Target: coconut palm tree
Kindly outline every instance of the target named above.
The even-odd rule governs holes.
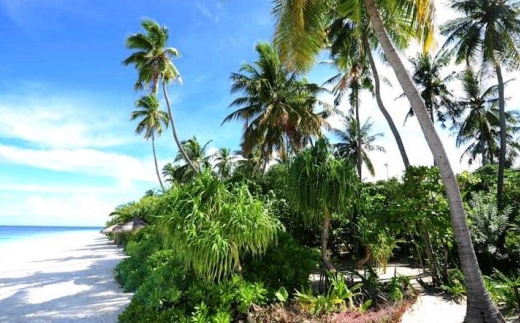
[[[340,142],[334,145],[339,155],[343,158],[349,159],[353,163],[357,160],[357,156],[361,154],[364,165],[372,176],[375,176],[375,170],[373,164],[368,155],[368,153],[373,151],[386,152],[384,147],[374,144],[377,139],[383,136],[383,133],[371,134],[373,124],[369,119],[360,127],[358,127],[356,118],[349,116],[343,122],[343,129],[334,129],[334,134],[340,138]],[[361,138],[361,145],[359,147],[358,138]],[[358,135],[358,130],[361,133]]]
[[[507,0],[451,0],[451,8],[463,16],[450,21],[441,27],[442,34],[448,36],[442,49],[449,54],[455,55],[457,62],[465,61],[468,66],[474,63],[479,63],[485,69],[492,67],[497,77],[498,87],[498,104],[500,120],[500,150],[497,189],[497,198],[498,208],[502,210],[502,200],[504,181],[504,171],[506,159],[507,143],[507,125],[505,111],[505,94],[502,68],[510,69],[517,69],[520,63],[520,49],[517,42],[520,37],[520,12],[518,2]]]
[[[181,177],[183,177],[178,174],[178,168],[180,167],[179,165],[175,165],[171,163],[166,163],[162,170],[162,175],[166,182],[170,182],[168,183],[172,184],[175,182],[181,182]]]
[[[158,100],[153,93],[140,98],[136,103],[137,110],[132,112],[131,117],[131,121],[138,119],[140,120],[135,130],[136,134],[143,134],[145,140],[151,139],[156,173],[162,190],[164,191],[164,186],[159,171],[155,146],[155,137],[161,135],[163,131],[163,126],[167,129],[169,122],[168,114],[160,109]]]
[[[181,165],[175,169],[175,177],[181,182],[186,182],[191,179],[198,174],[202,172],[206,169],[211,169],[210,157],[206,153],[207,146],[211,143],[211,140],[207,142],[202,146],[198,141],[196,137],[191,138],[181,142],[183,149],[191,161],[196,167],[196,172],[187,164]],[[179,161],[183,160],[183,155],[179,152],[174,159],[174,163],[178,163]]]
[[[344,14],[334,18],[326,30],[329,45],[328,45],[331,55],[335,61],[340,60],[341,65],[360,65],[355,63],[355,60],[364,67],[363,71],[364,79],[368,81],[368,75],[372,81],[369,84],[372,92],[372,87],[379,108],[386,120],[394,137],[402,158],[405,168],[409,167],[409,161],[402,140],[393,120],[386,108],[381,97],[380,88],[380,80],[379,75],[372,52],[372,50],[377,48],[377,42],[374,38],[374,34],[370,28],[367,16],[363,6],[358,6],[355,15],[359,19],[353,19],[346,16]],[[396,19],[389,25],[393,26],[391,36],[403,49],[406,46],[409,35],[407,26],[401,26],[402,20]],[[367,64],[369,65],[371,74],[367,73]]]
[[[188,157],[181,144],[178,137],[166,86],[176,81],[182,82],[181,75],[171,59],[179,56],[178,50],[172,47],[166,47],[169,39],[169,32],[167,28],[150,19],[145,19],[140,23],[146,33],[131,34],[126,40],[126,47],[134,52],[122,62],[125,66],[134,65],[138,72],[138,78],[134,86],[135,90],[150,89],[152,94],[157,94],[159,85],[161,83],[174,139],[181,154],[186,163],[195,171],[197,170]]]
[[[497,150],[494,137],[499,135],[499,118],[497,105],[498,103],[498,85],[493,85],[484,90],[482,86],[482,72],[475,73],[471,68],[467,68],[460,76],[465,97],[458,100],[458,104],[464,109],[470,111],[461,123],[454,126],[457,134],[456,139],[457,148],[470,143],[461,156],[461,162],[464,156],[468,156],[468,163],[471,165],[479,155],[481,157],[481,162],[482,166],[493,162],[493,152]]]
[[[254,178],[262,174],[263,164],[260,150],[258,148],[252,150],[250,154],[245,154],[240,151],[234,152],[242,156],[242,158],[238,159],[236,165],[237,163],[234,174],[240,174],[248,178]]]
[[[383,1],[378,3],[383,14],[379,10],[375,0],[362,0],[372,28],[383,51],[413,109],[438,168],[441,174],[450,208],[451,218],[462,268],[465,278],[468,299],[465,322],[505,322],[485,288],[471,239],[458,184],[444,147],[437,133],[424,103],[404,65],[385,27],[385,14],[393,15],[407,13],[409,17],[403,17],[403,21],[409,22],[409,27],[418,30],[423,39],[428,40],[433,24],[434,2],[430,0],[398,1]],[[305,68],[311,66],[316,55],[323,48],[324,20],[347,7],[357,7],[362,2],[340,2],[336,0],[290,0],[276,0],[273,12],[277,19],[275,34],[275,43],[281,46],[281,59],[293,68]],[[387,10],[385,6],[393,6],[393,10]]]
[[[454,123],[458,114],[455,108],[451,92],[448,88],[448,84],[455,77],[455,71],[444,77],[441,76],[441,70],[446,67],[450,62],[449,58],[438,54],[433,56],[428,52],[421,52],[409,61],[413,64],[413,73],[412,78],[417,86],[424,101],[432,122],[439,121],[442,128],[446,128],[446,123],[449,119]],[[409,116],[414,116],[413,109],[410,109],[405,119],[405,123]]]
[[[333,85],[332,92],[335,96],[334,102],[336,107],[340,104],[345,94],[349,91],[349,102],[351,106],[351,113],[354,115],[355,121],[354,125],[358,128],[353,132],[357,135],[357,146],[360,147],[362,143],[360,118],[359,114],[360,100],[359,96],[362,89],[367,89],[372,91],[373,87],[371,78],[368,71],[367,63],[363,58],[359,58],[356,54],[352,55],[346,51],[342,51],[332,59],[332,64],[341,71],[329,79],[324,83],[327,85]],[[361,150],[356,150],[356,157],[355,161],[357,168],[359,178],[362,179],[362,168],[363,158]]]
[[[235,167],[236,156],[232,155],[230,150],[227,148],[220,148],[214,155],[214,159],[215,163],[214,167],[217,168],[219,174],[222,178],[226,178],[230,177]]]
[[[307,141],[312,137],[321,135],[321,127],[326,125],[324,116],[313,111],[314,107],[320,104],[327,108],[325,104],[318,100],[316,96],[322,90],[317,85],[308,83],[296,73],[292,73],[282,66],[277,52],[269,43],[258,43],[255,47],[260,59],[252,64],[243,64],[239,73],[231,74],[232,86],[231,93],[242,93],[243,96],[236,98],[229,106],[239,108],[226,117],[222,123],[234,120],[240,120],[244,122],[244,129],[241,146],[244,155],[249,155],[256,147],[260,150],[264,164],[264,169],[275,151],[281,159],[285,159],[288,152],[296,152],[302,149]]]
[[[314,146],[298,154],[290,165],[288,172],[288,197],[292,204],[299,212],[303,218],[304,223],[309,226],[321,223],[321,254],[325,269],[334,271],[334,267],[330,261],[327,251],[331,217],[332,212],[348,213],[353,211],[357,195],[358,181],[356,173],[353,166],[349,160],[335,157],[329,149],[328,144],[324,138],[320,138]]]

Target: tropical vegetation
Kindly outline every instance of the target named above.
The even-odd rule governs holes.
[[[144,229],[115,238],[129,256],[115,268],[116,278],[127,292],[135,292],[131,303],[119,318],[120,322],[330,322],[355,322],[355,317],[363,316],[363,322],[398,322],[403,311],[416,297],[410,278],[396,274],[386,283],[378,278],[395,258],[424,268],[432,281],[419,280],[419,284],[467,301],[465,322],[505,322],[500,310],[520,311],[519,274],[510,268],[520,268],[520,169],[515,167],[520,149],[518,138],[520,118],[518,112],[505,109],[503,69],[515,69],[519,63],[520,6],[508,0],[451,0],[450,5],[463,16],[439,28],[448,38],[438,54],[431,56],[431,46],[435,30],[433,1],[404,1],[274,0],[273,13],[276,22],[273,43],[260,42],[255,45],[257,61],[242,64],[231,76],[232,110],[221,123],[240,122],[243,126],[239,151],[218,147],[209,155],[210,141],[203,145],[194,136],[183,141],[178,137],[166,86],[181,78],[172,61],[179,52],[168,46],[169,30],[152,20],[142,20],[144,32],[128,36],[127,47],[134,52],[123,63],[134,66],[139,74],[134,88],[150,92],[138,100],[130,119],[139,121],[135,132],[152,141],[156,172],[162,190],[147,192],[141,199],[116,207],[107,226],[138,218],[147,223]],[[408,116],[416,117],[434,158],[433,166],[412,166],[400,136],[381,96],[382,85],[376,54],[381,53],[394,72],[409,104]],[[375,122],[359,117],[368,100],[359,100],[362,89],[373,95],[397,144],[405,169],[402,176],[371,182],[361,175],[363,164],[371,176],[377,175],[373,154],[391,150],[380,143],[381,134],[371,130]],[[453,133],[455,146],[464,149],[461,161],[480,168],[456,175],[439,136],[440,131]],[[169,125],[179,152],[173,152],[160,174],[154,140]],[[324,85],[308,82],[307,74],[324,50],[335,71]],[[412,39],[420,40],[424,50],[410,59],[413,68],[408,72],[402,57]],[[465,62],[463,73],[445,73],[441,70],[453,63]],[[157,98],[161,84],[167,111],[162,111]],[[346,96],[352,109],[347,113],[341,111]],[[332,93],[332,103],[327,103],[327,92]],[[457,83],[463,91],[451,91]]]

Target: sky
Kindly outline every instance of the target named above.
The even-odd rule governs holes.
[[[255,43],[272,39],[274,21],[270,15],[271,2],[267,0],[245,1],[194,0],[114,1],[90,0],[0,0],[0,35],[2,42],[0,75],[0,225],[50,225],[103,226],[112,210],[118,205],[140,198],[147,190],[159,187],[155,173],[151,144],[133,133],[136,125],[128,120],[139,94],[132,90],[137,74],[132,67],[124,67],[121,63],[131,52],[124,47],[125,38],[132,33],[141,31],[140,22],[143,18],[153,18],[170,29],[170,45],[178,49],[182,56],[174,61],[182,75],[183,85],[172,85],[169,90],[180,139],[195,137],[202,143],[210,142],[208,152],[224,147],[238,149],[242,126],[238,123],[220,124],[232,110],[227,108],[233,97],[230,93],[230,73],[238,71],[240,64],[256,60]],[[394,86],[384,86],[383,97],[401,133],[412,165],[432,165],[432,157],[415,118],[402,125],[409,106],[406,100],[396,98],[401,92],[392,72],[380,64],[382,72]],[[386,153],[373,153],[372,158],[376,168],[376,178],[365,178],[371,180],[401,175],[404,167],[392,136],[372,97],[366,93],[362,97],[361,120],[372,119],[375,131],[385,135],[378,143],[386,149]],[[172,161],[177,151],[169,130],[157,139],[157,152],[160,166]],[[468,168],[465,162],[459,163],[461,151],[455,147],[454,138],[446,130],[440,132],[454,169],[458,172]],[[334,74],[334,70],[319,65],[308,74],[309,81],[320,84]],[[520,98],[511,98],[507,104],[508,109],[520,109]],[[506,90],[506,96],[511,96],[520,83],[514,80]],[[441,19],[452,18],[452,14],[439,5]],[[338,117],[329,120],[333,126],[340,126]],[[413,55],[414,46],[404,55]],[[324,96],[324,100],[332,100],[331,96]]]

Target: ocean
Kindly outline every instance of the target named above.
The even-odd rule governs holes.
[[[78,232],[82,232],[95,231],[99,232],[104,227],[85,227],[63,226],[12,226],[0,225],[0,246],[6,243],[15,242],[19,241],[58,235],[69,233]]]

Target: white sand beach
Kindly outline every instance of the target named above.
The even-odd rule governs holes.
[[[124,257],[123,251],[109,242],[104,235],[94,232],[77,232],[23,241],[6,243],[0,246],[0,323],[29,322],[33,323],[96,322],[117,322],[117,317],[130,301],[132,295],[124,292],[114,280],[112,270]]]

